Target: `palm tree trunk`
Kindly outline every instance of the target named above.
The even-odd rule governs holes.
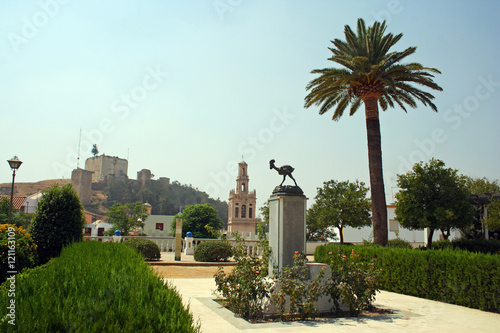
[[[386,245],[388,240],[387,213],[383,175],[382,161],[381,140],[378,106],[378,99],[375,97],[369,97],[364,100],[367,132],[367,139],[370,175],[370,184],[372,208],[373,232],[375,244]]]

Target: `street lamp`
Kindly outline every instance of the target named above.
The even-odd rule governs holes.
[[[16,171],[20,166],[23,162],[19,160],[17,156],[15,156],[9,160],[8,161],[9,165],[13,171],[12,185],[11,190],[11,196],[9,214],[9,224],[12,224],[12,215],[13,197],[14,187],[15,175]]]

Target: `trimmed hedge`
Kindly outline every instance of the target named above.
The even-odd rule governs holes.
[[[451,241],[454,249],[459,249],[466,250],[472,252],[488,253],[495,254],[500,254],[500,241],[496,240],[487,240],[483,239],[475,240],[461,239]]]
[[[150,269],[139,254],[123,244],[94,242],[78,242],[64,248],[60,256],[43,265],[16,276],[15,285],[15,295],[9,295],[10,285],[9,280],[0,287],[0,326],[0,332],[195,332],[199,331],[188,309],[184,307],[180,297],[176,291],[165,285],[162,279]],[[8,306],[11,299],[15,299],[15,319],[10,316]],[[13,325],[8,321],[15,320]]]
[[[161,254],[160,249],[156,243],[150,240],[141,238],[134,238],[125,240],[124,244],[132,248],[144,257],[145,260],[156,260],[160,259]]]
[[[343,252],[350,252],[354,247],[362,259],[367,261],[376,258],[376,268],[382,269],[379,279],[381,289],[413,296],[495,312],[500,312],[500,256],[496,255],[476,253],[458,250],[435,250],[421,251],[409,249],[380,247],[376,246],[342,246]],[[315,262],[325,262],[328,258],[328,252],[336,253],[338,244],[328,244],[317,248],[315,252]]]
[[[229,257],[233,255],[232,246],[228,242],[222,241],[205,241],[197,245],[194,252],[194,257],[195,261],[206,262],[210,262],[227,261]]]

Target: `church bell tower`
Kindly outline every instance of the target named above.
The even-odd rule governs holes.
[[[231,190],[229,196],[228,229],[228,233],[237,231],[240,234],[252,232],[254,235],[256,231],[256,221],[255,217],[256,203],[256,194],[255,190],[249,192],[249,185],[248,166],[246,162],[243,161],[238,164],[238,175],[236,181],[237,185],[236,190]]]

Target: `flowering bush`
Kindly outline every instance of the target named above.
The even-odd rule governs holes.
[[[315,279],[311,281],[309,268],[306,264],[306,255],[297,251],[294,255],[294,262],[292,267],[285,267],[280,271],[275,273],[276,283],[271,290],[271,301],[277,308],[281,319],[285,318],[284,317],[286,301],[288,296],[290,302],[289,313],[291,317],[298,315],[302,321],[308,318],[314,318],[318,311],[314,304],[319,298],[321,294],[320,284],[326,269],[322,269]]]
[[[341,304],[348,307],[350,316],[357,316],[361,311],[369,306],[374,299],[378,288],[378,276],[381,270],[375,268],[373,260],[369,262],[361,260],[358,254],[353,249],[348,257],[343,253],[340,247],[337,253],[329,252],[330,264],[332,275],[328,277],[323,288],[325,293],[330,295],[337,313],[341,312]]]
[[[37,252],[37,247],[32,238],[23,228],[8,224],[0,224],[0,261],[1,265],[0,276],[0,283],[2,283],[13,273],[7,273],[13,271],[20,272],[24,269],[34,267],[37,263],[38,259]]]

